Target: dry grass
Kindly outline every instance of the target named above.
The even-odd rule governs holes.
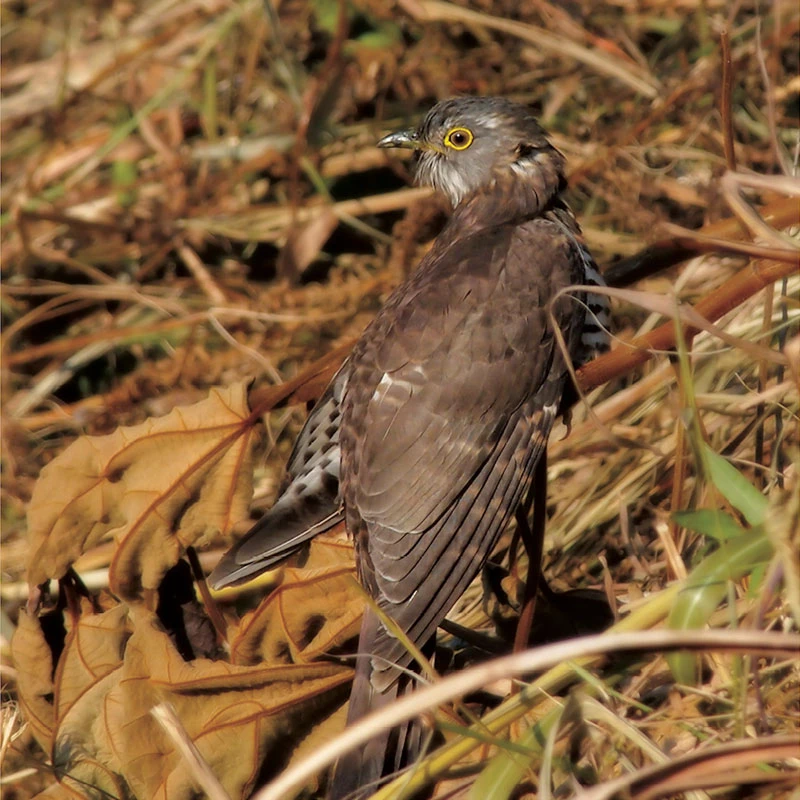
[[[442,207],[424,191],[409,189],[402,164],[372,146],[379,135],[449,94],[502,94],[533,103],[569,161],[571,201],[600,264],[677,237],[669,223],[693,230],[732,216],[733,193],[721,181],[728,165],[768,179],[744,196],[766,206],[792,197],[778,175],[795,175],[798,151],[800,13],[789,3],[727,5],[721,2],[548,3],[357,0],[342,18],[336,2],[122,2],[98,5],[42,1],[36,4],[3,3],[2,135],[3,421],[3,796],[28,798],[53,781],[15,708],[15,673],[8,646],[20,604],[27,552],[25,511],[40,470],[79,435],[107,433],[202,398],[214,386],[254,376],[259,383],[279,384],[360,331],[441,225]],[[760,566],[740,569],[711,620],[712,627],[794,631],[800,614],[800,568],[797,561],[799,280],[796,274],[731,309],[717,324],[728,337],[701,331],[670,364],[665,355],[591,393],[592,414],[577,410],[569,436],[551,441],[547,573],[555,589],[596,588],[606,592],[622,625],[633,617],[642,628],[659,625],[670,611],[678,580],[712,557],[713,539],[677,525],[674,511],[730,507],[703,462],[702,442],[730,460],[767,499],[765,531],[775,554]],[[676,683],[663,656],[592,663],[576,673],[540,679],[550,693],[579,682],[583,689],[559,700],[507,700],[487,729],[517,744],[504,752],[462,737],[431,762],[436,771],[467,761],[488,787],[512,773],[517,798],[605,782],[703,747],[800,732],[797,662],[707,654],[698,684]],[[623,340],[648,332],[665,319],[647,307],[706,298],[749,261],[712,244],[713,251],[637,283],[642,296],[615,300],[615,334]],[[269,504],[304,412],[298,406],[269,416],[254,508]],[[760,749],[756,761],[714,762],[671,785],[663,775],[632,792],[645,797],[652,785],[712,791],[708,775],[732,775],[743,786],[763,775],[756,763],[798,764]],[[759,249],[793,247],[785,216],[753,234],[719,233],[716,243],[752,238]],[[472,627],[488,627],[481,587],[474,586],[453,618]],[[786,773],[775,771],[750,791],[759,796],[788,796]],[[81,567],[104,576],[109,550],[85,554]],[[461,796],[474,774],[440,783],[441,796]],[[723,81],[722,29],[730,42],[729,85]]]

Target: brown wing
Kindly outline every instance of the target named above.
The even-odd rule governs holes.
[[[528,483],[555,416],[567,374],[546,313],[557,290],[580,281],[581,264],[573,241],[553,223],[540,219],[453,241],[443,237],[409,282],[395,293],[354,351],[347,395],[343,405],[342,450],[342,484],[349,527],[356,536],[363,582],[380,604],[417,643],[427,639],[484,563]],[[407,662],[402,646],[380,630],[374,645],[374,683],[390,684],[396,673],[391,669],[378,676],[386,661]],[[580,332],[580,306],[565,296],[555,305],[556,318],[570,347],[574,347]]]

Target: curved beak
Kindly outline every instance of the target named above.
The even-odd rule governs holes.
[[[394,148],[417,149],[422,146],[416,130],[409,129],[409,130],[400,131],[386,135],[377,142],[377,147],[386,148]]]

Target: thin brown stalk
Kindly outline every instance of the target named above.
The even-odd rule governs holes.
[[[724,151],[728,169],[734,171],[736,170],[736,160],[734,146],[734,137],[732,113],[732,100],[733,70],[730,43],[729,29],[725,26],[720,33],[720,42],[722,53],[722,91],[720,103],[721,109]]]
[[[207,312],[199,312],[185,316],[157,321],[143,325],[137,325],[98,331],[94,333],[71,337],[49,342],[5,355],[4,360],[7,367],[20,366],[40,359],[61,356],[78,351],[82,348],[100,342],[119,342],[144,336],[149,336],[191,326],[208,320]]]
[[[178,247],[178,253],[186,267],[191,272],[201,289],[213,304],[221,305],[226,302],[226,297],[224,293],[217,285],[208,269],[193,249],[185,244]]]

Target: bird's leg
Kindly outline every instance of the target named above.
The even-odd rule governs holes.
[[[516,514],[517,525],[528,555],[528,568],[521,607],[521,611],[517,627],[513,650],[515,653],[526,649],[530,635],[540,581],[546,517],[547,479],[547,458],[545,449],[539,459],[534,472],[532,484],[525,501],[518,506]],[[533,504],[532,526],[528,522],[528,513],[532,500]]]

